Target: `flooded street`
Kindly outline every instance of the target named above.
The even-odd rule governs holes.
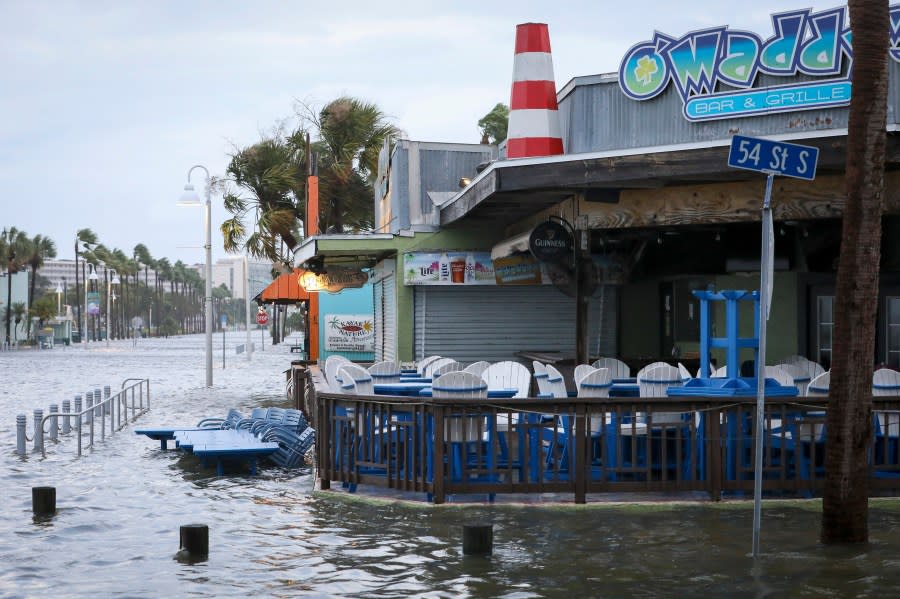
[[[874,502],[870,518],[871,544],[861,548],[827,548],[818,544],[819,502],[764,505],[761,561],[755,567],[749,555],[752,503],[555,506],[409,504],[336,492],[314,493],[310,470],[285,471],[264,462],[257,478],[235,469],[218,478],[214,468],[202,468],[196,458],[172,450],[161,452],[158,442],[133,434],[134,426],[190,426],[203,417],[222,416],[232,407],[246,413],[258,405],[285,405],[284,374],[292,358],[287,346],[267,346],[249,361],[234,349],[245,337],[235,332],[226,339],[225,367],[222,371],[222,336],[214,338],[214,388],[204,388],[203,335],[117,343],[0,353],[0,416],[8,423],[1,428],[3,505],[0,509],[0,597],[226,597],[616,597],[639,596],[698,597],[881,597],[900,585],[900,502]],[[15,415],[26,414],[31,438],[34,411],[105,385],[118,389],[124,379],[150,378],[152,411],[78,457],[73,435],[48,443],[46,459],[30,450],[24,458],[15,454]],[[176,561],[181,524],[208,524],[210,551],[207,561],[191,564]],[[486,521],[494,523],[494,555],[489,558],[462,557],[461,524]],[[56,486],[58,514],[43,521],[32,518],[31,487]]]

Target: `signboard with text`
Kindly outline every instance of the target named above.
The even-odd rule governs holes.
[[[324,350],[334,352],[339,351],[374,352],[374,319],[373,315],[345,314],[327,314],[322,318],[325,324],[324,335]]]
[[[489,252],[443,252],[441,253],[404,253],[403,258],[404,285],[482,285],[495,283],[495,274]]]
[[[738,168],[809,180],[814,180],[819,149],[815,147],[737,135],[732,138],[728,161],[728,166]]]
[[[640,42],[631,47],[622,59],[618,71],[619,87],[627,97],[639,101],[654,99],[672,85],[682,99],[684,117],[690,121],[747,117],[766,114],[848,106],[851,98],[850,67],[853,55],[848,10],[846,6],[820,11],[807,8],[782,12],[771,15],[773,34],[765,38],[750,31],[731,29],[726,25],[691,31],[679,37],[656,31],[650,40]],[[900,62],[900,28],[890,25],[900,22],[900,4],[890,6],[889,40],[889,54],[894,61]],[[761,75],[796,79],[780,85],[771,85],[771,77],[763,84],[756,82]]]

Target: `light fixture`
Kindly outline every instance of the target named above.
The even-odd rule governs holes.
[[[299,282],[302,288],[307,291],[319,289],[318,276],[312,270],[308,270],[302,274],[299,278]]]
[[[658,234],[657,237],[657,244],[660,245],[663,243],[663,239],[661,234]]]
[[[212,236],[211,229],[212,212],[211,205],[211,188],[210,175],[208,169],[201,165],[194,165],[189,169],[185,186],[177,204],[183,206],[205,206],[205,299],[205,338],[206,386],[211,388],[213,384],[212,369],[212,263],[211,240]],[[191,175],[194,169],[202,169],[206,176],[205,203],[201,200],[190,181]]]
[[[94,281],[98,281],[99,277],[96,272],[95,265],[89,262],[87,263],[89,271],[88,278],[88,279]]]
[[[467,177],[461,177],[458,182],[459,189],[460,188],[464,188],[468,186],[471,182],[471,180]]]
[[[716,231],[715,236],[715,240],[716,242],[720,242],[721,240],[721,235],[719,231]]]

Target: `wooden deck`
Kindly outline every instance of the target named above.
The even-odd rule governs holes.
[[[575,503],[584,503],[591,494],[702,492],[713,501],[725,494],[752,496],[755,432],[755,398],[720,398],[698,397],[656,398],[443,400],[379,396],[350,396],[331,393],[314,381],[303,399],[316,418],[318,465],[321,489],[328,489],[333,480],[353,489],[360,485],[420,493],[438,504],[457,494],[567,494]],[[824,481],[824,418],[828,398],[796,397],[766,399],[763,490],[768,497],[808,497],[820,494]],[[874,495],[900,494],[900,465],[897,436],[882,435],[878,426],[872,438],[870,491]],[[900,422],[900,397],[874,397],[875,411],[891,412]]]

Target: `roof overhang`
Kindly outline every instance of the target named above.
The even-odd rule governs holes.
[[[317,266],[330,264],[356,268],[370,267],[379,261],[396,254],[396,245],[393,234],[329,234],[307,238],[293,254],[297,265],[313,264]]]
[[[286,273],[281,275],[271,282],[269,285],[253,298],[258,304],[294,304],[309,299],[309,293],[299,285],[299,276],[303,274],[305,270],[297,268],[290,273]]]
[[[731,139],[706,142],[535,158],[514,159],[493,162],[466,187],[440,207],[440,225],[446,226],[465,218],[476,218],[481,222],[492,222],[501,225],[517,222],[553,206],[581,192],[588,201],[616,202],[620,190],[661,188],[667,186],[752,180],[759,177],[759,173],[728,167],[727,162]],[[846,128],[825,131],[761,137],[819,147],[818,174],[843,173],[846,161]],[[900,142],[889,134],[886,163],[900,163]]]

